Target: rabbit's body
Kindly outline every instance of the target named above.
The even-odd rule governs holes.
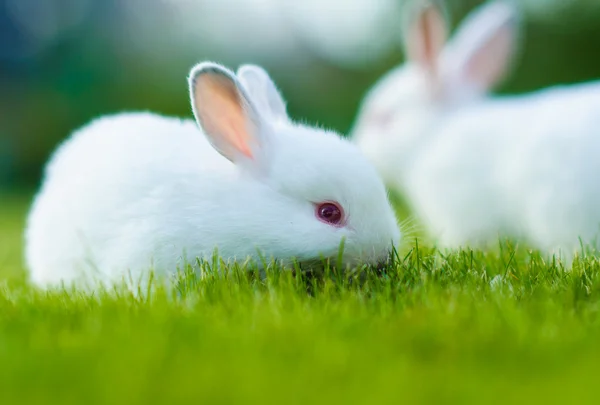
[[[574,248],[579,245],[578,236],[590,242],[597,235],[600,219],[600,183],[590,174],[600,172],[600,159],[594,159],[595,151],[600,151],[600,83],[595,85],[562,86],[519,97],[500,97],[479,101],[470,106],[447,112],[437,121],[423,153],[415,157],[402,182],[411,191],[409,197],[416,211],[443,245],[453,247],[497,240],[498,236],[512,236],[523,237],[545,249]],[[590,128],[598,128],[598,133],[590,132]],[[561,115],[556,114],[557,109],[561,109]],[[572,121],[563,117],[572,117]]]
[[[104,277],[114,271],[125,269],[137,275],[141,269],[162,268],[166,264],[183,264],[183,252],[194,252],[202,257],[211,254],[213,250],[201,245],[202,239],[195,240],[188,235],[210,235],[216,242],[229,240],[218,235],[224,227],[208,223],[205,217],[197,215],[198,210],[208,211],[211,218],[218,218],[221,207],[213,202],[231,200],[231,183],[236,181],[235,168],[212,149],[193,121],[160,117],[155,115],[134,113],[102,118],[94,122],[61,146],[48,166],[44,185],[31,216],[28,236],[28,255],[33,281],[39,284],[67,280],[74,276],[72,268],[80,268],[82,273],[101,271],[98,275]],[[231,249],[218,243],[223,253],[231,253]],[[244,243],[240,243],[239,253],[243,254]],[[148,244],[148,235],[152,235],[152,243]]]
[[[235,159],[234,164],[215,149],[195,122],[145,113],[127,113],[100,118],[79,130],[57,150],[46,169],[45,180],[32,208],[26,234],[26,255],[32,281],[42,286],[70,283],[140,281],[152,270],[159,276],[171,273],[187,263],[193,264],[197,258],[210,259],[218,248],[218,255],[227,260],[253,259],[258,266],[262,257],[290,263],[293,258],[302,261],[337,256],[342,238],[346,238],[345,264],[382,262],[400,235],[381,182],[371,179],[375,172],[363,159],[357,149],[335,134],[298,126],[290,122],[274,124],[264,131],[276,130],[278,136],[262,149],[252,149],[253,161],[245,162],[224,144],[215,143]],[[315,219],[315,204],[324,200],[337,201],[347,211],[349,226],[334,226]],[[350,182],[365,181],[372,198],[362,198]],[[356,170],[349,168],[355,178],[347,178],[347,168],[330,151],[342,158],[358,162]],[[210,131],[227,131],[230,127],[212,127],[211,119],[221,120],[221,114],[210,114],[205,121]],[[268,153],[277,150],[267,166],[253,166]],[[364,210],[375,213],[371,224],[362,217]]]
[[[436,242],[445,247],[497,244],[499,236],[523,238],[540,248],[555,252],[561,249],[568,257],[582,242],[593,243],[600,228],[600,184],[595,177],[600,165],[596,156],[600,149],[600,82],[558,86],[519,96],[492,96],[485,93],[501,80],[510,64],[516,37],[517,14],[511,3],[502,0],[490,1],[468,16],[450,41],[446,42],[446,25],[440,11],[429,2],[416,0],[420,7],[408,26],[405,39],[409,62],[387,74],[368,94],[353,130],[353,138],[375,165],[388,184],[403,194]]]

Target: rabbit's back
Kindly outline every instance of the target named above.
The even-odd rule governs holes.
[[[600,213],[596,208],[600,202],[600,183],[593,177],[600,169],[600,160],[596,157],[600,149],[600,83],[556,87],[524,96],[489,99],[450,114],[440,122],[430,149],[415,165],[410,186],[416,208],[435,233],[443,234],[444,245],[456,246],[476,240],[493,240],[499,233],[519,237],[525,235],[532,239],[575,239],[574,233],[590,234],[590,228],[600,222]]]
[[[218,166],[223,169],[231,166],[212,148],[195,123],[191,120],[166,117],[151,113],[133,112],[101,117],[78,130],[56,150],[46,169],[46,180],[58,176],[64,176],[65,180],[76,181],[78,172],[93,171],[98,178],[104,174],[110,176],[112,170],[116,170],[122,176],[127,169],[132,169],[133,173],[152,171],[151,177],[169,170],[195,170],[208,166]],[[79,169],[74,174],[74,167]]]
[[[177,230],[180,225],[172,223],[175,211],[184,216],[189,212],[190,189],[199,196],[219,192],[217,184],[224,184],[233,172],[233,166],[210,147],[194,122],[143,113],[130,113],[100,118],[77,131],[57,149],[46,169],[44,182],[30,213],[26,235],[26,258],[33,282],[44,284],[76,279],[79,271],[85,278],[95,271],[100,280],[111,276],[106,260],[128,267],[135,265],[138,257],[151,257],[153,253],[163,251],[169,246],[160,246],[165,229]]]
[[[523,143],[511,165],[511,172],[506,176],[513,181],[512,195],[523,214],[522,221],[526,224],[530,239],[538,246],[546,250],[568,253],[579,247],[581,239],[585,243],[596,243],[600,228],[600,182],[597,178],[600,168],[600,82],[573,86],[568,86],[547,90],[548,101],[540,106],[540,113],[531,116],[531,134]]]

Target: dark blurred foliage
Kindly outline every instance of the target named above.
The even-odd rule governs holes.
[[[242,63],[260,63],[268,69],[284,94],[292,117],[345,132],[350,129],[360,101],[368,88],[386,71],[402,61],[402,53],[399,41],[384,54],[361,65],[338,63],[312,48],[312,43],[290,31],[292,51],[279,57],[277,48],[271,54],[251,51],[261,47],[245,32],[239,33],[250,46],[232,47],[220,46],[209,29],[202,30],[203,22],[198,23],[198,35],[186,41],[174,33],[178,28],[173,0],[0,0],[0,187],[32,187],[39,182],[41,167],[54,147],[74,129],[96,116],[122,110],[150,110],[169,115],[190,116],[185,78],[190,67],[199,60],[216,60],[235,68]],[[525,16],[522,49],[513,74],[498,91],[508,93],[519,93],[558,83],[570,83],[600,78],[600,7],[596,7],[593,0],[570,1],[570,6],[548,15]],[[481,0],[448,0],[453,26]],[[142,25],[146,40],[140,40],[139,25],[131,26],[132,15],[147,16]],[[237,28],[233,18],[237,9],[231,9],[232,19],[226,31],[235,36]],[[210,13],[211,7],[194,9],[199,15]],[[351,4],[339,0],[337,7]],[[227,15],[219,21],[228,24]],[[368,50],[357,47],[357,53]]]

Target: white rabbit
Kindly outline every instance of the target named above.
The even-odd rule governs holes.
[[[399,242],[400,232],[383,184],[376,171],[355,146],[334,133],[293,123],[287,115],[284,103],[267,73],[257,66],[247,65],[240,70],[241,80],[221,65],[205,62],[191,70],[189,81],[193,111],[201,130],[194,121],[163,117],[148,113],[127,113],[99,118],[76,132],[55,153],[46,169],[44,182],[31,210],[26,231],[26,258],[32,281],[41,286],[139,280],[152,269],[159,275],[169,275],[184,263],[194,263],[196,258],[211,259],[217,247],[220,256],[227,260],[253,259],[260,266],[260,256],[285,263],[311,261],[322,257],[336,259],[344,237],[343,265],[385,262],[394,244]]]
[[[515,53],[519,21],[519,12],[510,2],[490,1],[471,13],[448,43],[446,39],[447,28],[442,13],[434,4],[422,1],[406,27],[405,38],[408,62],[390,72],[368,93],[352,131],[352,138],[374,163],[388,185],[401,192],[439,245],[452,248],[468,245],[481,247],[498,242],[498,236],[523,238],[537,247],[552,253],[564,252],[567,258],[582,242],[593,243],[600,226],[600,158],[600,82],[554,87],[521,96],[491,96],[486,93],[506,75]]]

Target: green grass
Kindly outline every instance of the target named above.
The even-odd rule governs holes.
[[[0,404],[117,404],[344,403],[566,403],[597,402],[600,361],[600,263],[593,256],[578,260],[570,273],[524,248],[505,244],[493,253],[462,251],[445,255],[407,240],[397,264],[382,276],[370,275],[360,283],[334,274],[307,281],[285,272],[270,271],[266,279],[234,271],[225,276],[187,277],[174,291],[162,291],[148,299],[137,299],[126,293],[88,296],[73,291],[44,293],[27,286],[21,263],[21,233],[26,204],[25,198],[1,196],[0,232]],[[501,273],[503,281],[490,288],[490,280]]]

